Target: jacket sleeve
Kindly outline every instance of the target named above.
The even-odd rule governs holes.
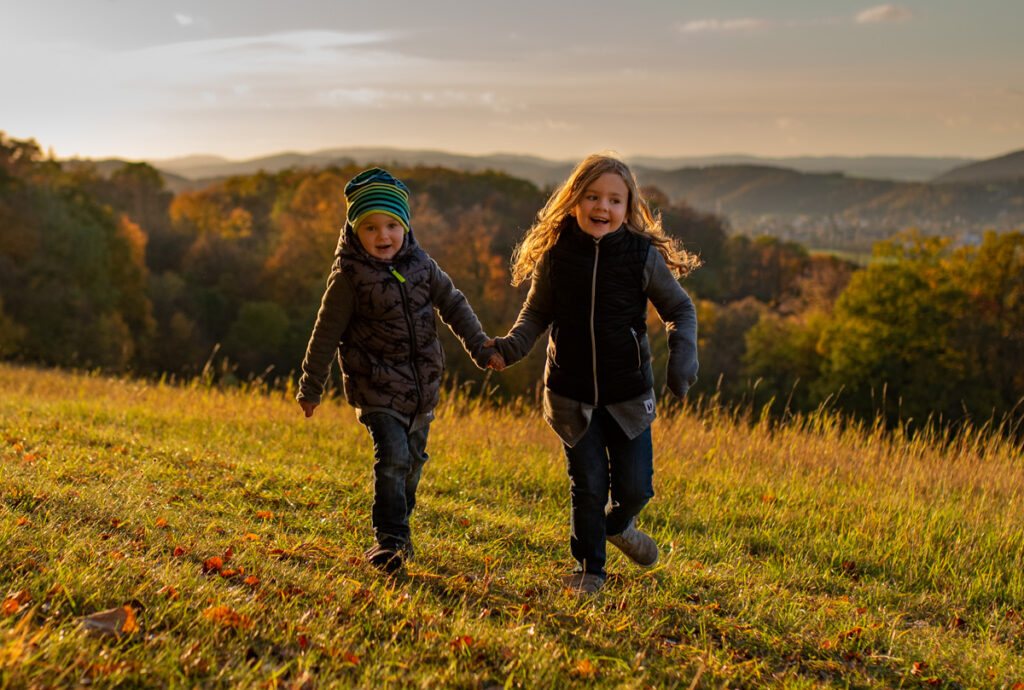
[[[670,390],[680,399],[684,397],[689,389],[697,380],[698,361],[697,354],[697,329],[696,310],[691,299],[671,272],[659,251],[652,247],[648,256],[644,272],[645,292],[665,325],[668,337],[669,357],[667,372],[667,383]]]
[[[539,337],[547,330],[553,319],[553,305],[549,258],[546,253],[536,266],[527,297],[514,325],[505,337],[496,339],[495,343],[508,366],[524,358],[530,351]]]
[[[456,336],[478,367],[485,368],[490,357],[496,350],[484,345],[489,339],[463,293],[455,287],[450,277],[431,258],[431,271],[430,294],[431,300],[442,320]]]
[[[317,317],[302,364],[302,375],[299,382],[297,400],[319,404],[332,362],[338,350],[339,345],[353,313],[355,304],[354,294],[350,282],[341,270],[337,268],[330,273]]]

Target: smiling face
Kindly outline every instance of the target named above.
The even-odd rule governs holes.
[[[362,246],[372,257],[386,261],[392,259],[401,248],[404,241],[405,227],[396,218],[384,213],[371,213],[361,220],[355,231]]]
[[[612,172],[603,174],[586,187],[571,212],[582,230],[589,235],[598,238],[615,231],[621,226],[625,218],[629,197],[628,186],[621,176]]]

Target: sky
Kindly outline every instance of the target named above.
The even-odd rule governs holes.
[[[165,0],[0,0],[4,94],[0,98],[0,130],[17,139],[31,138],[60,157],[160,159],[201,153],[241,160],[272,153],[358,146],[435,149],[474,154],[506,152],[570,160],[610,148],[625,156],[687,156],[742,153],[766,156],[827,155],[898,155],[988,157],[1024,148],[1024,0],[908,0],[891,5],[841,0],[512,0],[505,2],[454,0]]]

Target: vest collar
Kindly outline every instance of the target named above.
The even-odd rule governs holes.
[[[562,235],[567,236],[567,239],[577,245],[584,245],[589,247],[599,244],[603,247],[621,242],[626,236],[628,232],[625,222],[617,229],[599,238],[595,238],[582,230],[573,216],[568,215],[566,226],[563,230]]]

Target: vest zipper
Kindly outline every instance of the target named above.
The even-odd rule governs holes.
[[[395,276],[398,281],[403,308],[403,314],[406,320],[410,335],[410,363],[413,373],[417,396],[418,401],[416,407],[416,412],[418,413],[423,401],[423,396],[418,368],[416,364],[415,357],[417,342],[415,329],[412,317],[410,313],[408,300],[405,287],[406,280],[393,266],[389,266],[389,271]]]
[[[637,358],[637,368],[642,370],[642,365],[641,350],[638,337],[637,331],[632,327],[630,327],[630,331],[633,337],[636,346]]]
[[[592,351],[592,363],[594,386],[594,406],[597,407],[598,403],[598,382],[595,327],[596,288],[600,238],[595,238],[595,251],[592,281],[590,313],[590,331]]]

